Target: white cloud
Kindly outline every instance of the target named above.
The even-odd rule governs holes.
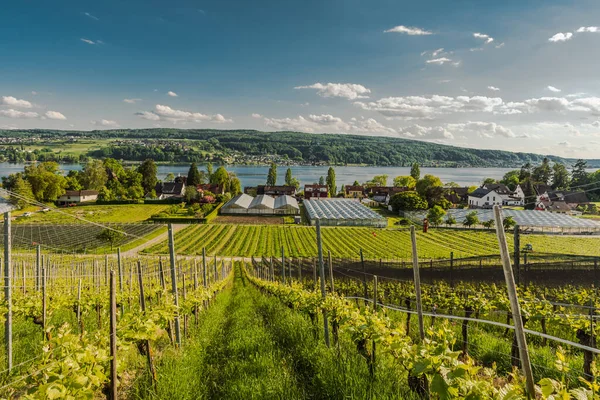
[[[431,35],[434,33],[417,27],[407,27],[403,25],[400,25],[384,31],[384,33],[401,33],[409,35]]]
[[[97,21],[100,19],[98,18],[97,17],[93,15],[88,12],[84,12],[84,15],[88,17]]]
[[[497,87],[493,86],[489,86],[486,88],[492,91],[499,91],[501,90]]]
[[[45,118],[56,120],[64,120],[68,119],[61,113],[56,111],[47,111],[44,115]]]
[[[444,48],[440,48],[436,50],[435,50],[431,53],[432,57],[436,57],[444,52]]]
[[[556,93],[561,92],[561,89],[555,88],[557,87],[552,86],[548,85],[550,86],[547,86],[547,89],[551,91]]]
[[[501,98],[494,98],[482,96],[465,96],[451,97],[438,95],[434,95],[429,97],[419,96],[393,97],[384,98],[371,102],[354,102],[355,105],[365,110],[376,111],[387,117],[406,119],[430,119],[438,115],[447,114],[457,112],[492,112],[496,108],[504,104]]]
[[[261,114],[256,113],[252,113],[251,115],[253,119],[254,118],[259,119],[263,117]]]
[[[233,121],[224,117],[223,115],[219,114],[209,115],[196,112],[190,112],[181,110],[177,110],[165,105],[156,104],[155,110],[135,113],[143,119],[154,121],[165,120],[173,123],[186,122],[197,122],[228,123]]]
[[[123,102],[130,104],[134,104],[143,100],[139,98],[133,98],[131,99],[124,99]]]
[[[569,40],[573,37],[573,33],[569,32],[564,33],[560,32],[548,39],[551,42],[564,42]]]
[[[581,97],[585,95],[587,93],[582,92],[578,92],[576,93],[570,94],[565,97],[570,98],[572,98]]]
[[[178,97],[177,93],[176,93],[172,91],[168,91],[167,94],[169,96],[174,97]]]
[[[328,114],[324,114],[318,115],[312,114],[305,117],[300,115],[295,118],[276,118],[262,117],[265,125],[276,130],[293,131],[299,131],[313,133],[327,132],[344,133],[358,133],[378,135],[390,135],[397,136],[399,132],[394,129],[384,125],[372,118],[358,117],[360,118],[351,118],[350,121],[345,121],[341,118]]]
[[[25,112],[12,109],[8,109],[4,110],[0,110],[0,116],[7,117],[7,118],[24,119],[28,119],[39,118],[39,114],[35,112]]]
[[[452,60],[448,58],[444,57],[441,57],[441,58],[426,60],[426,62],[427,64],[444,65],[444,64],[452,62]]]
[[[34,96],[36,96],[38,93],[39,92],[33,91],[30,93]]]
[[[95,45],[96,43],[94,41],[84,38],[80,38],[81,41],[91,45]]]
[[[322,97],[339,97],[351,100],[362,98],[368,98],[367,94],[371,94],[371,90],[359,84],[347,83],[331,83],[323,84],[318,82],[311,85],[294,87],[294,89],[316,89],[318,94]]]
[[[499,44],[494,47],[498,49],[500,48],[503,48],[505,45],[505,43],[503,42]]]
[[[12,96],[2,96],[0,99],[0,104],[14,107],[25,108],[31,108],[34,106],[29,101],[18,99]]]
[[[469,51],[471,52],[475,52],[482,51],[485,49],[481,47],[478,48],[470,48]]]
[[[426,127],[415,124],[407,127],[400,128],[399,132],[403,135],[410,138],[425,139],[433,139],[450,140],[454,139],[454,135],[449,131],[445,128],[440,126]]]
[[[600,32],[600,27],[592,26],[588,26],[590,27],[581,27],[575,32],[580,33],[595,33]]]
[[[119,125],[116,121],[112,120],[100,119],[102,120],[94,120],[89,122],[94,125],[108,127],[118,127]]]
[[[493,38],[486,34],[478,33],[473,33],[473,37],[484,40],[486,44],[488,44],[494,41],[494,38]]]
[[[452,124],[448,124],[447,127],[450,131],[454,131],[458,133],[471,132],[475,133],[482,137],[489,138],[499,136],[509,138],[515,138],[516,136],[512,130],[496,123],[492,122],[473,121],[469,121],[466,123]]]

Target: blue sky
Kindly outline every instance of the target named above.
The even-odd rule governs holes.
[[[394,136],[464,146],[557,154],[572,157],[596,157],[600,148],[600,52],[600,4],[596,1],[356,1],[155,1],[23,1],[4,4],[0,13],[0,128],[45,128],[90,130],[95,129],[157,127],[288,130]]]

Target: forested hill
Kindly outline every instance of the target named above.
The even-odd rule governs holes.
[[[421,141],[397,138],[338,134],[315,134],[296,132],[265,132],[250,130],[174,129],[162,129],[124,129],[100,131],[66,131],[38,130],[0,131],[0,137],[34,137],[50,140],[71,137],[102,139],[131,139],[110,144],[90,155],[101,155],[119,158],[142,158],[152,156],[151,152],[155,139],[164,150],[157,147],[156,151],[164,151],[165,143],[160,139],[186,139],[190,141],[190,147],[199,151],[226,155],[239,152],[249,155],[279,155],[303,163],[357,164],[405,166],[417,161],[423,165],[490,167],[518,167],[528,162],[538,165],[545,155],[529,153],[515,153],[506,151],[463,148]],[[188,161],[193,151],[184,151],[179,155],[165,160]],[[551,160],[571,164],[574,160],[548,155]],[[597,164],[596,160],[589,164]]]

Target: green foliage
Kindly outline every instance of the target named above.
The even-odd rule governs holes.
[[[415,163],[412,164],[410,172],[410,176],[416,181],[419,181],[420,179],[420,169],[419,164],[415,162]]]
[[[395,178],[394,179],[394,186],[397,187],[406,187],[410,189],[410,190],[414,190],[416,186],[416,182],[418,182],[411,176],[399,176]]]
[[[277,167],[275,163],[271,163],[268,173],[266,184],[268,186],[274,186],[276,185],[277,177]]]
[[[436,205],[429,210],[427,215],[427,219],[428,219],[430,224],[436,227],[440,225],[442,222],[443,218],[446,214],[446,211],[441,207]]]
[[[390,204],[395,212],[402,210],[405,211],[409,211],[424,210],[428,208],[427,201],[422,198],[418,193],[411,191],[397,193],[390,198]]]
[[[479,224],[479,220],[478,215],[476,211],[472,211],[466,215],[464,221],[463,220],[463,225],[470,228],[470,227],[475,226]]]
[[[97,239],[105,241],[109,243],[111,247],[111,251],[112,250],[114,245],[123,239],[125,235],[124,234],[123,232],[113,229],[105,228],[107,229],[103,229],[97,236]]]
[[[29,203],[28,199],[34,199],[31,185],[28,181],[23,179],[21,174],[17,174],[11,186],[10,190],[14,192],[16,196],[11,196],[10,198],[12,203],[16,205],[17,207],[22,208],[26,207]]]
[[[552,166],[552,187],[555,189],[565,189],[569,187],[570,183],[570,178],[569,173],[567,169],[564,164],[556,163]]]
[[[34,165],[26,166],[24,170],[24,176],[31,186],[31,189],[36,200],[44,202],[56,201],[63,193],[64,195],[67,185],[67,179],[62,175],[57,163],[53,162],[45,162]]]
[[[204,179],[202,175],[200,173],[195,162],[193,162],[190,166],[187,177],[186,184],[188,186],[196,186],[202,183],[204,183]]]
[[[512,216],[508,216],[503,218],[503,226],[505,230],[509,230],[515,226],[516,224],[516,222]]]
[[[153,159],[147,159],[139,166],[138,171],[142,177],[142,186],[143,190],[147,193],[155,189],[157,182],[157,167]]]
[[[367,186],[387,186],[387,183],[388,175],[383,174],[385,175],[378,175],[373,177],[373,179],[367,182]]]
[[[521,182],[519,178],[520,174],[520,170],[514,170],[506,173],[503,177],[499,182],[505,185],[511,190],[515,190],[515,189]]]
[[[457,221],[456,220],[453,215],[448,215],[445,221],[445,224],[450,227],[450,226],[455,225]]]
[[[291,168],[286,169],[285,181],[285,185],[288,186],[292,186],[296,188],[297,190],[300,186],[299,180],[294,177],[293,177],[292,173]]]
[[[104,163],[100,160],[89,160],[86,164],[81,174],[80,181],[83,187],[88,190],[99,190],[106,185],[108,179],[108,175]]]
[[[541,165],[533,169],[531,176],[532,180],[537,183],[550,184],[552,176],[552,169],[549,164],[550,162],[548,158],[544,158]]]
[[[327,181],[326,179],[328,189],[328,193],[329,197],[333,197],[337,194],[337,190],[336,181],[335,171],[333,167],[329,167],[327,175]]]

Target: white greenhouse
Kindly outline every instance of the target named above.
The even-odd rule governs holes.
[[[382,228],[387,227],[387,219],[362,204],[358,201],[350,199],[327,198],[329,199],[310,200],[306,200],[304,204],[310,224],[315,226],[317,218],[320,222],[321,226],[365,226]]]

